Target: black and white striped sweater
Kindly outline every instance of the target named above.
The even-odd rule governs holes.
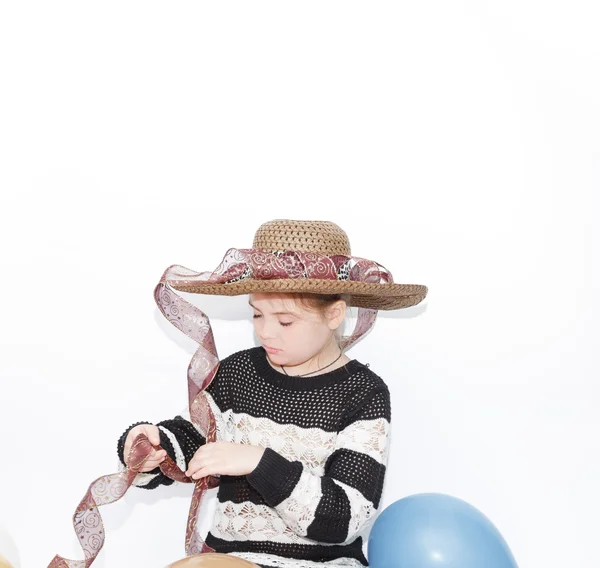
[[[363,551],[364,538],[375,518],[380,501],[388,457],[391,413],[389,390],[381,378],[356,359],[342,367],[314,377],[289,377],[271,367],[261,346],[235,353],[222,360],[214,380],[204,392],[217,420],[217,440],[257,445],[267,448],[256,469],[246,476],[220,476],[214,520],[205,541],[217,552],[233,554],[262,566],[285,568],[311,568],[325,565],[356,568],[369,565]],[[196,451],[205,441],[205,434],[189,421],[188,410],[178,416],[158,423],[162,446],[184,472]],[[149,489],[174,483],[157,468],[135,478],[134,485]],[[123,447],[127,434],[134,424],[125,431],[118,442],[118,451],[123,469]]]

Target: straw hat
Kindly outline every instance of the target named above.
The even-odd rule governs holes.
[[[390,272],[379,263],[359,257],[352,256],[348,236],[337,224],[328,221],[292,220],[279,219],[263,223],[255,233],[252,249],[229,249],[219,267],[212,273],[196,273],[187,269],[177,274],[169,274],[168,283],[176,290],[193,293],[230,296],[260,292],[306,293],[321,294],[346,294],[348,305],[375,310],[392,310],[413,306],[421,302],[427,294],[427,287],[423,285],[394,283]]]

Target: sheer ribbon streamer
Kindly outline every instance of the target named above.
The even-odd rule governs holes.
[[[165,318],[199,345],[187,368],[188,400],[191,420],[210,444],[217,439],[216,420],[204,392],[216,375],[220,363],[209,319],[204,312],[180,296],[173,287],[180,283],[191,283],[201,286],[203,282],[227,284],[247,279],[304,278],[335,280],[349,280],[374,283],[393,283],[392,275],[380,264],[363,258],[339,255],[327,256],[311,252],[285,251],[269,252],[253,249],[229,249],[217,269],[211,272],[195,272],[180,265],[171,265],[166,269],[154,290],[154,300]],[[73,525],[86,560],[70,560],[56,555],[47,568],[87,568],[91,565],[104,545],[105,533],[98,507],[111,503],[121,498],[129,488],[153,449],[146,435],[140,434],[134,440],[126,461],[128,465],[125,471],[100,477],[91,483],[73,516]],[[176,481],[195,484],[186,527],[185,546],[186,556],[215,551],[204,542],[196,528],[201,503],[206,490],[218,487],[219,477],[207,476],[195,481],[189,478],[168,455],[159,466],[164,475]],[[346,350],[372,328],[375,322],[377,310],[358,307],[357,320],[352,333],[342,336],[340,344]]]

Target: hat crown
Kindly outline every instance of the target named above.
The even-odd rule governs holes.
[[[286,250],[292,250],[304,252],[314,252],[329,256],[340,255],[351,256],[351,249],[347,234],[335,223],[328,221],[310,221],[278,219],[263,223],[255,233],[253,248],[271,252]]]

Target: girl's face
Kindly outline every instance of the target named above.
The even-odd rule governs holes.
[[[307,309],[284,293],[251,293],[249,301],[254,313],[254,327],[258,338],[268,354],[269,358],[274,364],[290,366],[302,364],[322,351],[333,339],[333,332],[341,323],[345,314],[345,305],[330,310],[329,318],[321,316],[320,312]]]

